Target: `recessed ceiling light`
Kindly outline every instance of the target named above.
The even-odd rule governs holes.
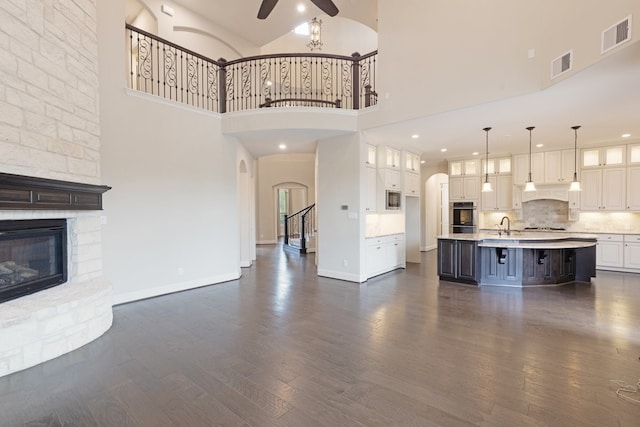
[[[282,143],[278,145],[279,149],[284,150],[287,148],[286,144]]]
[[[300,14],[301,13],[305,12],[306,8],[307,7],[303,4],[301,3],[297,5],[297,10]]]
[[[471,154],[475,156],[479,155],[479,152],[474,152]]]
[[[620,136],[623,138],[627,138],[631,137],[631,134],[629,133],[625,133]]]
[[[417,139],[421,136],[418,134],[414,134],[410,137],[413,139]]]
[[[535,145],[537,146],[535,147],[540,148],[544,146],[545,145],[541,143]]]
[[[448,150],[445,148],[440,149],[441,152],[445,152]]]
[[[420,160],[421,165],[422,164],[425,164],[427,162],[424,160]]]

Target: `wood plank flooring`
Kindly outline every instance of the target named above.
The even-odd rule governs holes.
[[[373,279],[361,285],[317,277],[312,255],[302,257],[282,251],[280,246],[259,246],[257,262],[239,280],[114,307],[114,326],[100,339],[76,351],[33,368],[0,379],[0,426],[511,426],[640,426],[640,405],[618,398],[612,379],[635,384],[640,377],[640,275],[599,271],[592,284],[571,284],[560,287],[523,289],[468,286],[437,281],[435,252],[423,253],[423,262]]]

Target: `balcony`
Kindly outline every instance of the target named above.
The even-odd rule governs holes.
[[[377,51],[362,55],[355,53],[350,56],[311,53],[264,55],[243,58],[231,61],[211,59],[127,24],[129,88],[217,113],[223,113],[265,108],[303,107],[338,108],[356,110],[374,105],[378,102],[375,86]]]

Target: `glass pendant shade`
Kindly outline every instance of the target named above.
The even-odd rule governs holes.
[[[486,168],[485,175],[485,181],[482,186],[482,192],[491,192],[493,191],[491,183],[488,180],[488,134],[491,129],[491,127],[487,127],[482,130],[486,132],[486,151],[485,170]]]
[[[582,126],[573,126],[572,128],[574,131],[575,136],[574,141],[574,170],[573,179],[569,187],[569,191],[581,191],[581,187],[577,177],[577,130]]]
[[[524,191],[527,192],[536,191],[536,189],[535,185],[533,181],[527,181],[525,185],[525,187]]]
[[[531,160],[532,156],[531,152],[532,140],[532,131],[535,127],[531,126],[526,128],[529,132],[529,168],[528,179],[525,185],[525,187],[524,191],[527,192],[536,191],[535,185],[533,181],[532,182],[531,164]]]

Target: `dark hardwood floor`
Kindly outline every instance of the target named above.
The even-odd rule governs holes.
[[[560,287],[521,289],[468,286],[437,281],[435,252],[423,254],[423,262],[370,280],[361,285],[317,277],[312,255],[302,257],[283,252],[280,246],[259,246],[257,262],[239,280],[114,307],[114,326],[101,339],[55,360],[0,379],[0,425],[5,426],[545,426],[640,426],[640,405],[617,397],[613,379],[635,384],[640,376],[640,275],[599,271],[592,284],[571,284]]]

